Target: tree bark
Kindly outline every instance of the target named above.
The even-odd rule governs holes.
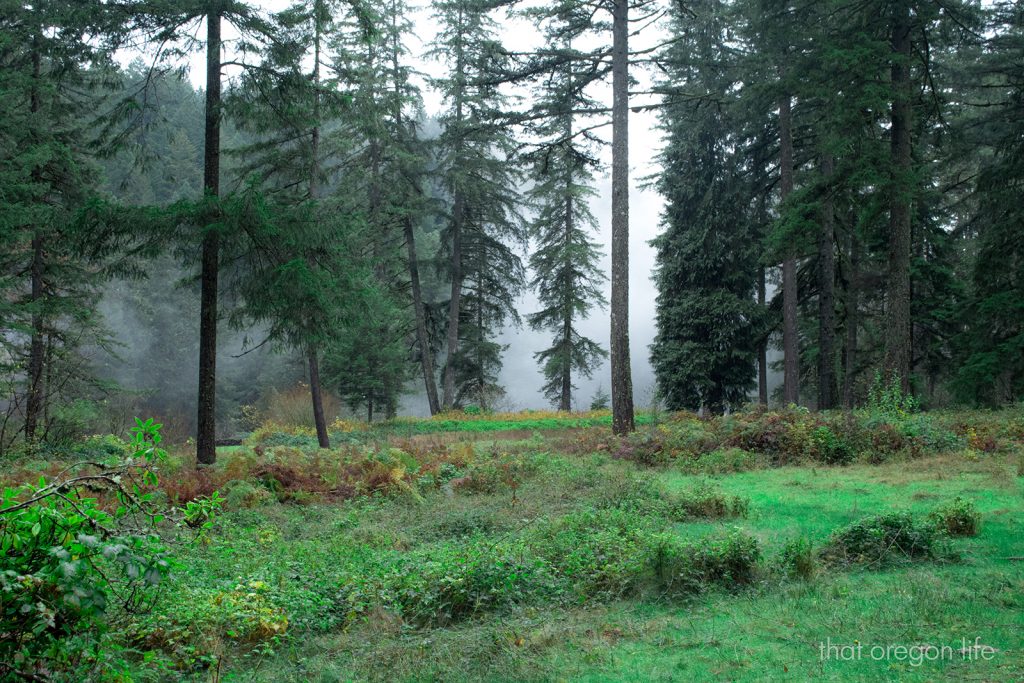
[[[911,170],[911,89],[909,65],[911,53],[911,21],[909,4],[904,1],[895,4],[891,40],[892,55],[891,80],[893,95],[891,114],[891,185],[886,304],[886,340],[884,366],[888,379],[897,378],[904,392],[909,392],[912,348],[910,298],[911,218],[910,174]]]
[[[559,410],[567,412],[571,411],[572,387],[571,383],[573,306],[565,305],[562,335],[563,339],[563,355],[561,373],[561,389],[559,405]],[[572,246],[573,222],[573,212],[571,186],[572,180],[572,171],[570,167],[567,173],[565,207],[566,214],[565,221],[565,241],[566,249],[570,250]],[[568,141],[572,139],[572,120],[570,115],[566,132]],[[564,285],[566,289],[564,295],[568,298],[573,282],[567,281]],[[562,266],[567,268],[572,264],[567,263]]]
[[[859,312],[859,272],[860,262],[858,241],[854,233],[855,225],[851,225],[848,238],[849,270],[845,303],[845,315],[844,324],[845,332],[844,355],[843,392],[843,404],[847,410],[854,408],[854,387],[858,338]]]
[[[43,379],[45,347],[44,338],[44,319],[40,309],[44,295],[43,277],[44,269],[44,254],[43,239],[40,232],[36,231],[32,238],[31,292],[30,296],[33,308],[31,319],[31,337],[29,354],[28,375],[29,384],[26,405],[25,435],[27,442],[34,444],[40,416],[43,411]]]
[[[321,170],[319,159],[320,137],[320,62],[322,34],[320,20],[322,3],[315,3],[313,80],[314,94],[313,98],[314,124],[310,133],[309,197],[313,204],[313,211],[320,212],[316,203],[319,198],[320,187],[319,183]],[[311,343],[307,351],[312,408],[319,447],[326,449],[330,447],[322,396],[322,385],[319,371],[317,346]],[[307,262],[312,261],[307,255]]]
[[[426,322],[426,314],[422,294],[418,265],[418,256],[416,251],[414,229],[412,221],[407,216],[404,220],[404,233],[408,256],[408,267],[410,279],[416,329],[417,341],[420,351],[421,366],[431,415],[437,415],[441,410],[438,394],[430,342]]]
[[[628,76],[629,64],[628,41],[629,32],[628,17],[629,0],[614,0],[613,13],[613,30],[612,73],[613,77],[612,190],[611,325],[610,343],[613,432],[620,435],[635,431],[632,379],[631,375],[628,318],[629,290],[629,179],[628,156]]]
[[[443,383],[443,410],[451,410],[454,404],[455,392],[455,358],[458,352],[459,330],[459,316],[463,281],[461,244],[463,215],[463,200],[460,193],[455,199],[453,210],[452,246],[451,261],[451,274],[452,278],[448,314],[447,347],[447,359],[444,372]]]
[[[197,434],[197,460],[200,465],[211,464],[216,461],[216,436],[215,413],[218,283],[219,239],[215,228],[208,225],[202,242],[201,267],[199,376]],[[221,17],[218,9],[207,15],[207,61],[205,107],[204,180],[204,192],[210,202],[219,196],[220,149],[221,65]]]
[[[463,192],[456,186],[453,203],[452,218],[451,288],[448,313],[447,348],[447,356],[443,378],[443,410],[452,410],[455,398],[455,358],[458,352],[459,328],[459,316],[463,278],[461,243],[465,209]],[[457,84],[454,100],[456,125],[463,126],[463,90],[465,86],[465,66],[461,40],[458,44],[456,59],[456,74]],[[460,157],[458,152],[455,156],[457,164]],[[459,19],[460,27],[462,22],[461,9]],[[461,149],[461,139],[457,143]]]
[[[311,395],[315,425],[319,447],[325,449],[330,448],[329,437],[323,405],[322,394],[317,351],[311,347],[308,353],[308,363]]]
[[[783,290],[783,340],[784,362],[784,404],[799,404],[799,356],[797,320],[798,294],[796,256],[792,248],[787,246],[782,268]],[[791,98],[787,95],[782,98],[779,105],[780,147],[780,180],[781,198],[783,202],[793,192],[793,152]]]
[[[818,244],[819,331],[818,386],[818,410],[827,410],[834,407],[836,388],[835,365],[835,293],[834,289],[835,275],[834,226],[834,205],[829,185],[822,203],[821,223]],[[826,156],[822,161],[821,173],[829,184],[834,170],[834,164],[831,156]]]
[[[24,427],[26,441],[31,444],[36,441],[36,433],[43,403],[44,335],[44,322],[41,309],[44,292],[44,247],[41,230],[35,229],[31,243],[32,255],[30,270],[30,297],[32,305],[31,328],[28,369],[28,386]],[[38,116],[41,106],[39,89],[42,61],[40,52],[34,46],[32,54],[33,76],[33,83],[30,95],[30,110],[34,124],[39,125]],[[39,174],[35,169],[32,175],[36,179]]]
[[[767,365],[767,351],[768,341],[767,337],[759,344],[758,351],[758,393],[759,403],[764,406],[768,406]],[[758,304],[762,307],[766,307],[766,269],[762,266],[759,273],[757,285],[758,297]]]
[[[407,215],[403,218],[403,230],[407,253],[409,273],[417,341],[420,351],[420,360],[430,413],[435,416],[441,410],[431,345],[426,323],[426,314],[419,273],[419,261],[416,246],[413,220]],[[394,113],[396,128],[401,130],[403,120],[400,95],[399,74],[399,49],[397,43],[391,45],[392,66],[394,78],[396,109]],[[392,34],[397,42],[397,12],[392,2],[391,16],[392,24]]]

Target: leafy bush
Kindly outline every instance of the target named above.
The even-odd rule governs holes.
[[[977,534],[981,523],[981,516],[973,502],[958,496],[954,500],[932,511],[929,516],[929,520],[938,528],[951,536],[973,536]]]
[[[616,598],[635,590],[643,581],[646,551],[651,534],[655,527],[651,518],[633,511],[619,509],[591,510],[585,509],[539,527],[530,541],[530,546],[558,572],[559,576],[569,583],[573,592],[580,601],[595,598]]]
[[[654,541],[650,561],[660,590],[669,595],[687,595],[699,592],[712,585],[730,588],[751,584],[756,577],[761,551],[756,538],[739,530],[733,530],[727,533],[715,535],[692,541],[683,541],[670,534],[659,535]]]
[[[939,534],[933,525],[917,521],[909,512],[893,512],[862,519],[832,533],[822,552],[823,559],[833,565],[852,565],[885,566],[902,562],[935,559],[940,556]]]
[[[612,453],[613,458],[632,462],[646,466],[658,466],[667,464],[671,459],[671,452],[667,449],[663,434],[654,430],[645,430],[630,434],[618,440],[617,448]]]
[[[0,634],[1,673],[33,680],[60,668],[71,636],[76,634],[75,648],[87,647],[90,635],[99,635],[106,626],[105,617],[111,609],[136,610],[153,599],[153,589],[170,569],[168,553],[150,527],[161,519],[151,504],[152,490],[157,483],[154,465],[165,456],[159,448],[159,424],[139,421],[133,430],[132,457],[108,464],[81,463],[82,471],[72,474],[67,470],[50,483],[41,478],[38,484],[4,489],[0,514]]]
[[[274,500],[274,495],[266,486],[258,486],[247,480],[233,480],[224,485],[224,503],[227,508],[233,510],[254,508]]]
[[[872,384],[868,391],[867,402],[867,407],[869,411],[875,412],[894,417],[904,417],[918,411],[920,407],[918,400],[911,394],[905,394],[902,390],[900,377],[893,375],[887,384],[883,378],[881,372],[876,371]]]
[[[667,514],[669,518],[680,521],[694,518],[713,519],[736,517],[745,517],[749,509],[749,500],[742,497],[726,494],[709,482],[705,481],[697,484],[689,490],[670,496],[666,502]]]
[[[437,536],[449,538],[460,538],[489,533],[495,530],[499,525],[497,517],[492,511],[474,507],[454,511],[444,516],[434,527]]]
[[[477,613],[505,605],[525,602],[554,594],[556,584],[548,564],[539,558],[533,557],[519,544],[498,544],[479,542],[457,546],[445,545],[422,552],[410,553],[406,561],[384,577],[381,596],[391,596],[403,618],[418,624],[443,624],[467,618]]]
[[[135,637],[136,643],[149,651],[161,651],[171,655],[178,668],[185,669],[214,660],[208,653],[222,648],[225,640],[233,641],[251,646],[277,641],[288,632],[290,621],[272,586],[261,579],[241,580],[227,588],[215,588],[178,583],[172,587],[179,596],[174,610],[148,615],[142,619]]]
[[[812,433],[811,439],[813,458],[818,461],[827,464],[847,464],[853,459],[854,453],[847,443],[843,440],[827,425],[823,425],[816,428]]]
[[[758,454],[735,447],[726,447],[713,450],[705,454],[678,460],[676,465],[684,472],[690,474],[726,474],[753,470],[767,465],[767,459]]]

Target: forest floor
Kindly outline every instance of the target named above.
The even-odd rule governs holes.
[[[473,441],[392,438],[374,448],[391,454],[377,494],[340,500],[308,497],[286,481],[271,486],[277,497],[264,496],[259,488],[229,487],[229,509],[207,541],[190,548],[162,606],[144,623],[178,672],[192,655],[195,679],[282,681],[395,680],[737,681],[792,680],[1010,681],[1024,678],[1024,503],[1020,445],[1012,426],[980,452],[978,428],[967,427],[964,448],[908,454],[906,448],[883,461],[832,466],[816,462],[772,465],[719,449],[675,464],[662,443],[658,461],[638,451],[654,437],[636,437],[633,452],[606,437],[603,426],[498,437],[482,432]],[[917,521],[958,498],[973,504],[981,522],[975,536],[936,539],[936,552],[919,558],[907,552],[839,564],[823,559],[836,531],[875,515],[908,510]],[[651,547],[668,536],[686,547],[724,548],[734,565],[723,573],[695,570],[696,580],[678,588],[651,562]],[[728,545],[747,536],[757,540],[751,575],[741,565],[749,548]],[[414,486],[402,485],[414,469],[423,470]],[[671,423],[654,428],[670,434],[681,430]],[[219,467],[230,469],[232,456],[226,452]]]
[[[430,432],[429,426],[341,430],[331,451],[313,449],[306,430],[262,429],[239,447],[222,449],[217,466],[197,475],[184,455],[160,477],[171,503],[219,489],[226,508],[204,538],[177,550],[177,565],[153,611],[122,620],[110,635],[133,662],[131,680],[260,681],[999,681],[1024,680],[1024,417],[1020,410],[998,413],[891,415],[760,412],[707,421],[689,415],[647,416],[637,436],[615,440],[601,421],[507,429],[511,416],[491,420],[504,428]]]

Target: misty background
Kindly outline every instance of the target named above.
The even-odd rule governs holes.
[[[97,354],[102,374],[119,385],[146,410],[192,434],[198,373],[198,287],[170,256],[147,265],[147,281],[117,281],[107,286],[99,309],[113,332],[116,355]],[[648,242],[658,234],[663,200],[645,181],[660,171],[657,159],[662,143],[656,108],[643,108],[654,101],[639,94],[631,100],[630,133],[630,338],[635,402],[641,407],[651,406],[655,399],[655,381],[648,348],[655,336],[654,250]],[[139,168],[122,156],[104,165],[108,190],[124,200],[142,204],[197,196],[201,191],[203,54],[195,53],[183,82],[165,85],[166,106],[159,111],[162,119],[148,139],[150,164]],[[265,401],[267,392],[284,392],[305,379],[305,365],[298,358],[263,344],[259,329],[231,330],[223,323],[218,341],[218,414],[227,420],[222,432],[236,432],[240,407]],[[511,410],[550,408],[541,391],[543,376],[533,355],[549,345],[550,332],[535,332],[525,325],[505,328],[496,340],[506,346],[499,380],[507,392],[499,407]],[[414,11],[414,42],[407,46],[414,58],[424,104],[423,121],[428,129],[444,105],[438,92],[430,86],[430,77],[442,75],[441,64],[423,56],[438,29],[427,8]],[[602,271],[609,273],[611,221],[610,144],[598,150],[605,165],[595,182],[597,192],[590,205],[599,222],[595,238],[603,247]],[[610,391],[610,366],[606,359],[589,378],[575,376],[574,408],[587,409],[597,390]],[[510,15],[501,23],[504,45],[511,51],[529,51],[540,37],[529,22]],[[579,331],[608,349],[610,326],[608,310],[595,310],[589,319],[579,321]],[[399,407],[399,415],[430,415],[421,381],[411,381]],[[539,308],[534,294],[527,286],[516,305],[523,318]],[[126,66],[145,69],[146,54],[126,53],[119,56]],[[267,12],[281,11],[289,4],[283,0],[266,0],[254,3]],[[650,76],[635,68],[636,91],[644,91]],[[228,150],[237,134],[227,121],[222,140]],[[640,49],[663,38],[657,30],[648,32]],[[528,93],[508,91],[512,102],[528,102]],[[611,104],[610,87],[601,87],[594,95]],[[769,373],[769,392],[781,382],[778,372]],[[603,283],[605,296],[610,299],[610,282]],[[609,127],[596,131],[609,139]],[[770,363],[779,353],[770,348]]]

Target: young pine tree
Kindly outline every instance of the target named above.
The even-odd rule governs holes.
[[[513,247],[526,241],[525,225],[518,213],[518,172],[511,162],[514,146],[509,130],[499,117],[502,100],[498,87],[506,53],[497,42],[491,4],[482,0],[443,0],[435,5],[435,16],[441,28],[432,50],[447,65],[447,74],[434,82],[444,96],[448,108],[441,118],[443,130],[437,142],[437,164],[442,188],[450,199],[450,210],[442,236],[445,272],[451,283],[447,322],[447,356],[443,372],[443,408],[448,409],[469,399],[489,406],[501,392],[497,384],[502,348],[493,338],[507,322],[519,323],[514,301],[524,282],[524,267]]]
[[[750,189],[745,173],[743,149],[740,144],[735,87],[728,68],[727,30],[718,0],[711,0],[699,19],[677,18],[673,26],[675,39],[664,61],[673,83],[699,99],[695,102],[671,101],[662,114],[669,141],[661,156],[664,172],[657,185],[666,202],[663,218],[664,232],[652,241],[656,250],[657,334],[651,349],[651,359],[658,382],[658,391],[669,409],[706,409],[716,413],[743,403],[755,383],[758,344],[762,333],[764,308],[757,303],[754,289],[758,273],[757,228],[748,200]]]
[[[531,285],[536,290],[542,309],[528,316],[528,322],[532,329],[553,332],[552,345],[535,354],[545,377],[544,394],[559,410],[568,411],[572,409],[574,372],[589,377],[596,366],[607,354],[595,341],[580,334],[576,326],[595,308],[608,305],[599,285],[607,279],[597,266],[602,253],[589,234],[596,226],[596,219],[589,209],[588,200],[596,194],[592,185],[593,171],[599,163],[589,149],[597,142],[591,133],[579,130],[577,110],[597,109],[597,104],[583,93],[589,81],[583,54],[572,49],[572,16],[554,15],[548,34],[549,40],[562,42],[556,49],[551,72],[544,75],[542,94],[533,108],[540,121],[534,132],[544,140],[530,156],[533,166],[533,182],[528,197],[537,212],[530,226],[536,247],[528,262],[535,275]]]

